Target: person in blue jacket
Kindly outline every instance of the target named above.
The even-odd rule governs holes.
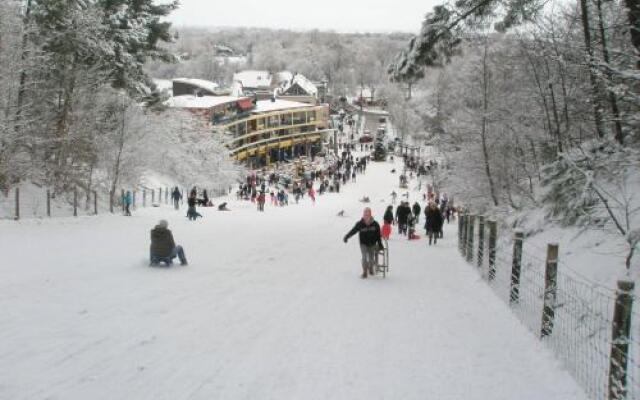
[[[125,216],[131,216],[131,212],[130,209],[132,202],[132,195],[131,191],[126,191],[123,198],[123,203],[125,207]]]

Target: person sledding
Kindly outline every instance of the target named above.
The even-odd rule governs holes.
[[[370,275],[375,275],[374,269],[376,262],[376,254],[379,249],[383,249],[380,226],[373,218],[371,210],[368,206],[363,212],[363,216],[347,234],[343,238],[344,243],[348,242],[349,238],[359,232],[359,240],[362,257],[362,273],[361,278],[366,279]]]
[[[157,266],[160,262],[164,262],[167,266],[171,265],[174,258],[178,257],[182,266],[187,266],[187,260],[182,246],[176,245],[172,233],[168,228],[168,222],[165,220],[160,220],[158,224],[151,230],[150,261],[150,266]]]

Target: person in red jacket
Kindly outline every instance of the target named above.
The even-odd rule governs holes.
[[[375,275],[374,268],[376,261],[376,254],[377,250],[383,248],[381,237],[380,225],[372,217],[371,209],[368,207],[364,209],[362,219],[356,223],[354,227],[344,236],[343,240],[346,244],[348,239],[357,233],[359,233],[359,239],[362,256],[362,273],[361,278],[366,279],[368,275]]]

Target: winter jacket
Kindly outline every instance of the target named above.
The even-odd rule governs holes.
[[[196,198],[194,197],[189,197],[187,201],[188,205],[188,207],[195,207],[196,205]]]
[[[413,214],[416,216],[420,215],[421,209],[420,205],[416,202],[413,206]]]
[[[126,192],[126,194],[124,196],[123,201],[125,205],[131,205],[132,203],[132,196],[131,192]]]
[[[387,209],[384,214],[383,219],[384,222],[388,224],[392,224],[394,220],[393,213],[391,209]]]
[[[433,209],[428,207],[425,211],[426,219],[425,227],[428,232],[440,232],[442,228],[443,222],[443,217],[441,211],[437,208]]]
[[[381,248],[382,246],[380,225],[374,220],[368,226],[361,218],[355,225],[344,237],[345,242],[347,240],[356,233],[359,233],[359,241],[361,245],[372,246],[378,244]]]
[[[407,223],[409,214],[411,214],[411,208],[407,205],[400,205],[397,207],[396,216],[397,220],[399,224],[405,224]]]
[[[151,230],[151,243],[150,250],[153,255],[160,257],[166,257],[170,256],[175,246],[174,238],[171,231],[165,228],[159,227],[161,226],[157,226]]]
[[[172,199],[175,201],[180,200],[182,198],[182,194],[181,193],[178,189],[174,189],[174,191],[172,193]]]

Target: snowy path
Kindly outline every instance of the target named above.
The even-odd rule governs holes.
[[[391,239],[391,277],[359,280],[359,253],[356,236],[345,246],[340,239],[360,216],[362,205],[356,199],[370,195],[377,220],[387,204],[379,202],[395,187],[397,177],[389,173],[390,164],[372,166],[356,185],[348,185],[342,194],[321,196],[316,207],[307,202],[259,214],[248,204],[231,202],[229,214],[205,209],[205,219],[191,224],[179,213],[167,208],[139,211],[132,218],[107,217],[0,223],[0,251],[4,256],[0,269],[0,399],[494,399],[585,400],[578,386],[457,254],[454,224],[445,227],[445,240],[429,249],[424,240],[408,242],[397,237]],[[153,269],[147,268],[148,231],[160,217],[167,217],[177,241],[185,245],[191,266]],[[335,216],[343,208],[348,217]]]

